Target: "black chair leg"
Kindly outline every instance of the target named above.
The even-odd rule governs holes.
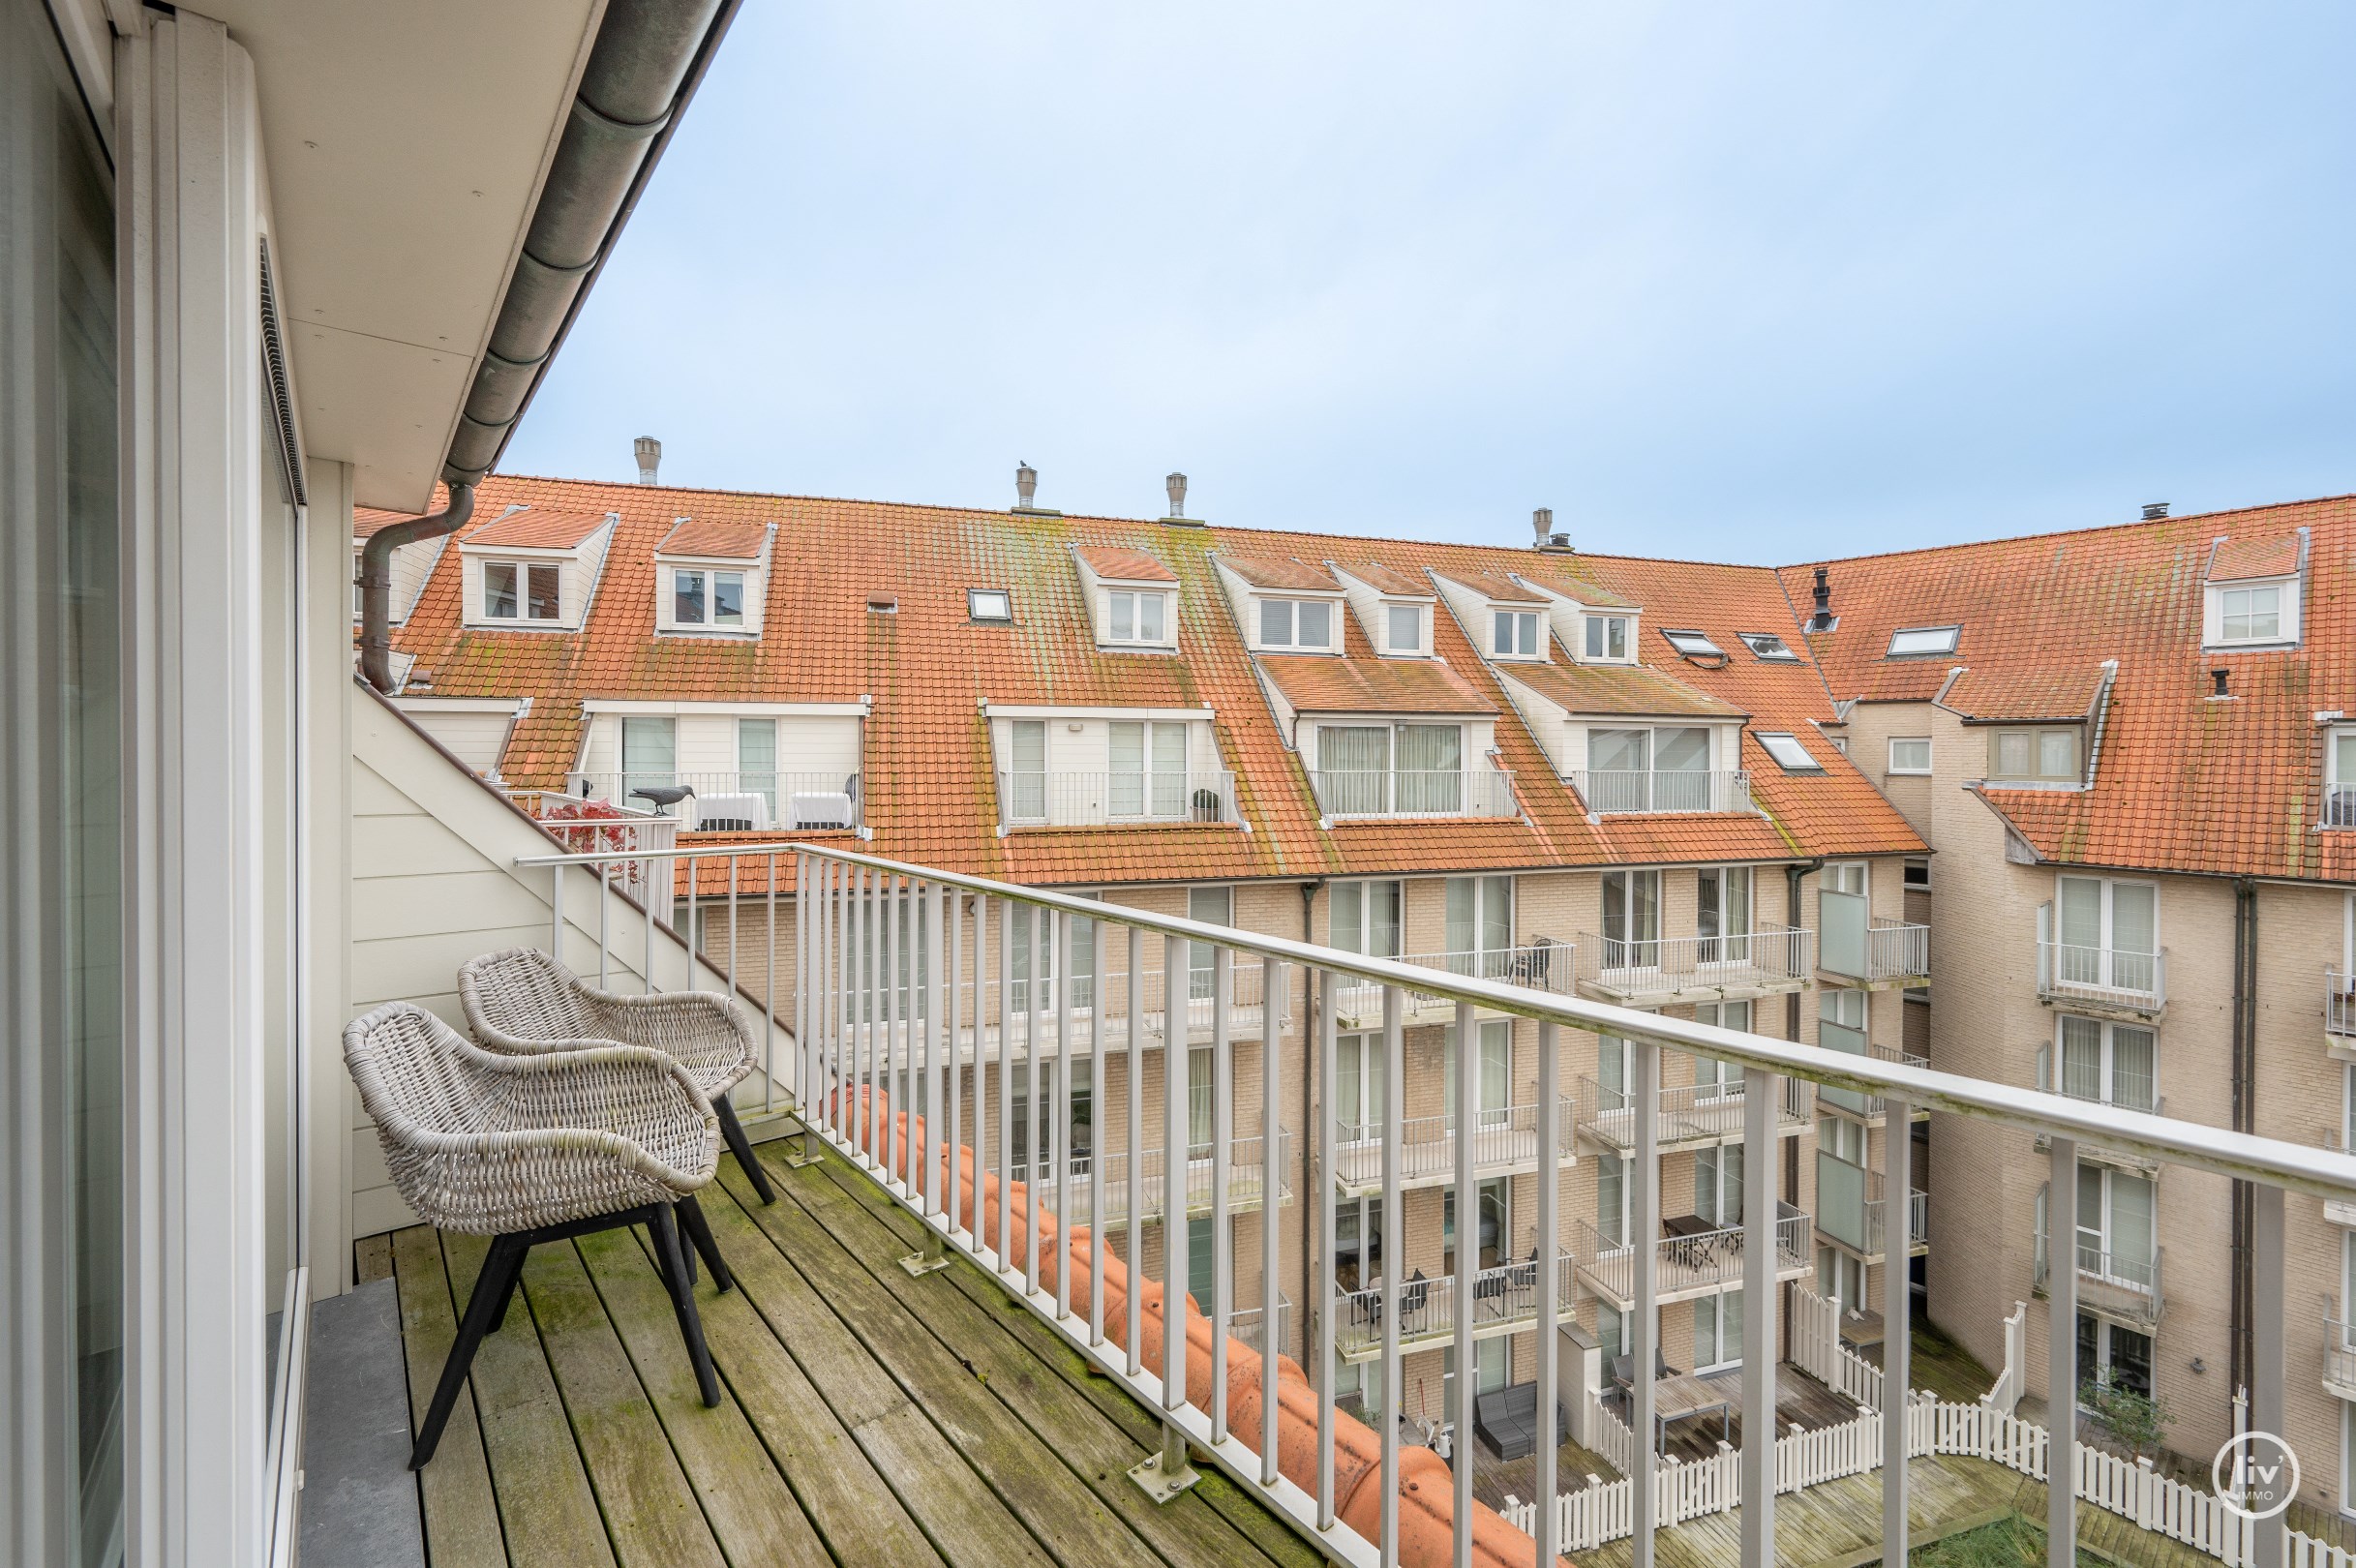
[[[432,1460],[483,1337],[504,1312],[530,1243],[516,1234],[495,1237],[478,1277],[423,1423],[413,1442],[409,1469],[418,1470]]]
[[[749,1140],[730,1101],[723,1095],[712,1101],[724,1140],[737,1159],[764,1205],[770,1204],[775,1200],[774,1191],[764,1168],[754,1157]]]
[[[699,1254],[710,1270],[716,1291],[724,1293],[734,1287],[733,1276],[719,1251],[696,1198],[690,1195],[678,1200],[674,1207],[690,1247],[688,1251],[689,1280],[693,1283],[695,1256]]]
[[[673,1209],[668,1205],[655,1205],[650,1216],[666,1284],[670,1288],[682,1334],[695,1371],[705,1405],[715,1408],[720,1401],[716,1376],[703,1334]]]

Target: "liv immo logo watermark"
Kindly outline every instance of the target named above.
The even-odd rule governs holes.
[[[2297,1494],[2301,1484],[2300,1461],[2288,1443],[2273,1433],[2253,1431],[2236,1435],[2220,1448],[2213,1463],[2213,1489],[2225,1509],[2253,1521],[2269,1520],[2284,1513]]]

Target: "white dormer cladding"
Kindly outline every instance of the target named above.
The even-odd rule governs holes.
[[[1348,608],[1345,594],[1337,582],[1313,586],[1327,574],[1306,566],[1283,585],[1251,580],[1265,574],[1239,570],[1232,562],[1216,554],[1212,558],[1216,576],[1233,610],[1248,648],[1254,652],[1341,654],[1344,648],[1344,617]]]
[[[763,629],[775,524],[766,525],[749,554],[708,531],[698,539],[687,519],[681,519],[655,554],[655,621],[657,633],[724,638],[757,638]],[[750,540],[752,529],[737,530]]]
[[[1439,601],[1428,585],[1384,568],[1355,569],[1341,562],[1328,562],[1370,646],[1382,657],[1431,657],[1433,653],[1433,616]]]
[[[1648,754],[1659,749],[1652,742],[1664,732],[1702,732],[1707,738],[1706,771],[1738,771],[1742,767],[1740,745],[1742,723],[1738,718],[1699,717],[1689,714],[1597,714],[1573,712],[1556,699],[1512,678],[1511,670],[1500,671],[1506,693],[1558,773],[1565,777],[1600,765],[1592,759],[1606,752],[1616,765],[1628,749],[1627,735],[1637,731],[1654,732],[1645,746]]]
[[[1542,596],[1556,636],[1573,662],[1592,664],[1636,664],[1642,609],[1617,602],[1616,596],[1598,592],[1590,601],[1555,585],[1515,574],[1516,584]]]
[[[2212,541],[2204,576],[2202,647],[2205,652],[2296,648],[2303,640],[2303,589],[2311,540],[2310,530],[2301,527],[2292,534],[2274,539],[2243,539],[2221,536]]]
[[[418,726],[479,775],[496,780],[506,745],[518,722],[532,709],[532,698],[446,698],[404,694],[394,699],[395,705],[416,722]]]
[[[449,535],[445,534],[397,547],[391,557],[389,567],[392,583],[389,605],[389,621],[395,627],[405,624],[420,598],[449,541]],[[352,541],[353,587],[352,617],[355,625],[363,619],[363,610],[358,581],[366,538],[355,536]]]
[[[983,703],[982,711],[988,730],[1003,826],[1084,826],[1126,821],[1233,820],[1232,784],[1219,750],[1212,709]],[[1207,797],[1217,809],[1197,809]]]
[[[1550,608],[1547,598],[1508,579],[1486,584],[1474,579],[1464,581],[1434,571],[1432,580],[1482,657],[1492,663],[1515,661],[1543,663],[1553,661]]]
[[[533,513],[519,507],[487,528],[461,539],[463,623],[470,629],[551,631],[568,632],[582,629],[619,520],[612,512],[582,529],[543,534],[520,524]],[[551,537],[564,542],[536,542]]]
[[[1095,640],[1100,650],[1156,653],[1176,651],[1178,644],[1178,584],[1175,574],[1149,556],[1130,550],[1078,546],[1072,552],[1082,582]]]

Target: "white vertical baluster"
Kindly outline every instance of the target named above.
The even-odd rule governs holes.
[[[1001,1271],[1010,1271],[1012,1265],[1013,1143],[1012,1113],[1013,1095],[1012,1049],[1014,1020],[1012,949],[1016,905],[1002,896],[999,900],[998,960],[1000,972],[999,994],[1000,1024],[997,1054],[998,1106],[997,1135],[1000,1201],[997,1250]]]
[[[2261,1183],[2254,1189],[2252,1296],[2252,1429],[2280,1436],[2286,1432],[2284,1330],[2285,1194],[2280,1187]],[[2256,1523],[2252,1568],[2284,1568],[2287,1544],[2286,1523],[2279,1515]]]
[[[1130,1288],[1127,1293],[1129,1372],[1133,1378],[1143,1370],[1142,1286],[1145,1282],[1143,1244],[1143,1156],[1144,997],[1143,928],[1129,927],[1126,980],[1126,1022],[1128,1110],[1125,1145],[1128,1228],[1127,1274]]]
[[[944,1040],[945,1043],[946,1092],[941,1110],[947,1130],[942,1142],[947,1162],[944,1177],[951,1235],[964,1231],[970,1243],[979,1244],[974,1225],[963,1207],[960,1168],[964,1136],[962,1110],[964,1088],[960,998],[964,966],[963,942],[965,896],[961,890],[946,890],[946,940],[941,961],[945,1002]]]
[[[608,878],[608,862],[598,861],[589,868],[597,886],[599,969],[599,988],[610,989],[610,955],[609,916],[611,901]]]
[[[1090,925],[1094,956],[1094,993],[1089,1000],[1092,1074],[1092,1144],[1089,1162],[1090,1277],[1089,1323],[1091,1346],[1103,1346],[1105,1303],[1104,1272],[1107,1248],[1104,1241],[1105,1202],[1103,1175],[1105,1155],[1102,1109],[1108,1090],[1108,1061],[1105,1038],[1110,994],[1107,971],[1107,939],[1111,930],[1099,919]]]
[[[550,956],[560,966],[564,960],[564,864],[559,863],[551,867],[552,888],[551,902]]]
[[[1743,1166],[1744,1285],[1742,1505],[1744,1568],[1774,1568],[1775,1432],[1778,1287],[1776,1248],[1778,1221],[1774,1178],[1780,1145],[1775,1121],[1782,1085],[1777,1074],[1751,1070],[1745,1073]]]
[[[765,1020],[766,1026],[762,1056],[767,1086],[764,1097],[764,1110],[773,1114],[776,1109],[776,1080],[774,1043],[776,1030],[777,958],[777,897],[778,857],[772,850],[767,857],[765,927],[767,939],[764,977]],[[606,901],[600,888],[600,908],[602,913]],[[601,967],[603,935],[601,915]]]
[[[1883,1380],[1884,1473],[1883,1524],[1885,1553],[1903,1562],[1908,1549],[1908,1437],[1911,1368],[1910,1199],[1911,1108],[1903,1100],[1885,1096],[1883,1239],[1885,1261]]]
[[[1541,1021],[1538,1030],[1538,1079],[1537,1136],[1542,1151],[1538,1184],[1537,1322],[1534,1377],[1537,1389],[1538,1422],[1535,1446],[1536,1561],[1551,1568],[1557,1554],[1558,1370],[1560,1296],[1558,1267],[1560,1162],[1558,1024]]]
[[[1233,1155],[1232,991],[1232,953],[1223,943],[1212,947],[1213,1079],[1210,1186],[1213,1220],[1211,1392],[1212,1436],[1217,1443],[1228,1436],[1228,1331],[1233,1289],[1234,1254],[1228,1174]],[[1190,1165],[1193,1156],[1191,1142],[1183,1157]]]
[[[1335,1097],[1337,1092],[1336,977],[1332,971],[1318,971],[1314,979],[1316,993],[1317,1121],[1310,1191],[1316,1205],[1319,1229],[1318,1263],[1307,1307],[1318,1344],[1317,1528],[1330,1531],[1336,1523],[1335,1472],[1336,1355],[1334,1345],[1338,1290],[1335,1254],[1337,1195],[1332,1162],[1337,1140]],[[1360,1237],[1360,1280],[1363,1284],[1368,1251],[1364,1235]]]
[[[1480,1219],[1474,1157],[1479,1111],[1479,1053],[1473,1006],[1461,1000],[1456,1007],[1454,1168],[1455,1223],[1454,1294],[1454,1409],[1448,1413],[1454,1425],[1452,1451],[1454,1504],[1452,1526],[1453,1560],[1457,1568],[1470,1568],[1474,1421],[1477,1379],[1472,1333],[1480,1261],[1479,1251]]]
[[[2056,1136],[2051,1138],[2045,1238],[2049,1311],[2048,1408],[2065,1414],[2048,1420],[2048,1568],[2075,1568],[2074,1422],[2067,1414],[2074,1409],[2076,1329],[2075,1211],[2077,1176],[2076,1140]]]
[[[903,986],[905,895],[903,880],[897,873],[886,873],[878,905],[884,927],[879,979],[882,996],[880,1042],[873,1055],[875,1082],[870,1098],[870,1134],[888,1188],[906,1191],[901,1141],[895,1137],[895,1110],[904,1111],[904,1079],[900,1065],[905,1058]]]
[[[1260,1475],[1262,1486],[1273,1486],[1279,1477],[1277,1367],[1284,1348],[1280,1343],[1280,1275],[1282,1151],[1279,1134],[1281,1035],[1279,1000],[1284,984],[1282,962],[1272,956],[1262,958],[1262,1170],[1261,1174],[1262,1277],[1262,1328],[1259,1373],[1261,1412]]]
[[[1026,1171],[1026,1230],[1023,1264],[1025,1294],[1038,1294],[1044,1180],[1041,1162],[1042,1132],[1047,1122],[1042,1102],[1040,1074],[1042,967],[1042,912],[1035,905],[1025,904],[1016,916],[1027,923],[1026,975],[1022,980],[1024,1000],[1025,1125],[1019,1132],[1017,1158]]]
[[[1402,1242],[1400,1147],[1403,1135],[1404,1064],[1403,996],[1398,986],[1385,984],[1383,997],[1384,1072],[1384,1111],[1382,1167],[1383,1204],[1381,1222],[1382,1278],[1378,1304],[1381,1319],[1381,1390],[1384,1408],[1375,1414],[1381,1425],[1380,1518],[1377,1546],[1384,1568],[1399,1560],[1399,1423],[1401,1366],[1399,1332]],[[1361,1236],[1361,1280],[1365,1274],[1366,1237]]]
[[[1050,910],[1046,913],[1053,938],[1050,985],[1055,1002],[1056,1064],[1052,1093],[1051,1145],[1055,1160],[1057,1248],[1055,1255],[1056,1315],[1059,1320],[1071,1314],[1071,1302],[1069,1221],[1072,1212],[1069,1176],[1073,1156],[1071,1034],[1071,937],[1069,914]],[[1090,1228],[1095,1230],[1098,1217],[1090,1211]]]
[[[1655,1480],[1657,1438],[1655,1375],[1659,1342],[1659,1317],[1656,1286],[1661,1222],[1658,1183],[1659,1047],[1647,1040],[1632,1041],[1637,1149],[1631,1178],[1636,1185],[1631,1255],[1634,1266],[1632,1393],[1632,1429],[1638,1468],[1631,1487],[1634,1506],[1633,1568],[1654,1568],[1657,1497]]]
[[[944,1171],[942,1132],[948,1122],[943,1096],[949,1057],[953,1053],[953,1036],[948,1035],[944,970],[949,889],[937,883],[926,888],[922,905],[925,938],[921,950],[925,963],[923,1105],[925,1126],[922,1195],[925,1213],[937,1221],[943,1221],[945,1206],[954,1198],[954,1183]],[[944,1227],[954,1232],[952,1221]]]
[[[1187,1402],[1187,1335],[1188,1228],[1186,1222],[1186,1195],[1189,1068],[1184,1007],[1185,948],[1181,938],[1165,936],[1163,977],[1163,1030],[1165,1072],[1163,1146],[1163,1223],[1164,1231],[1163,1357],[1164,1411],[1175,1412]],[[1185,1444],[1174,1423],[1166,1423],[1162,1463],[1166,1483],[1186,1463]]]

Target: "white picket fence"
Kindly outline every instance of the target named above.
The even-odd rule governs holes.
[[[1838,1306],[1801,1288],[1794,1316],[1795,1359],[1804,1370],[1859,1402],[1856,1418],[1813,1432],[1795,1426],[1775,1441],[1775,1490],[1781,1494],[1875,1470],[1883,1458],[1882,1415],[1855,1391],[1880,1392],[1880,1372],[1838,1342]],[[2082,1444],[2075,1448],[2075,1496],[2160,1535],[2190,1545],[2233,1568],[2251,1563],[2257,1524],[2225,1508],[2214,1493],[2157,1473],[2148,1461],[2127,1461]],[[1927,1392],[1917,1392],[1907,1408],[1909,1457],[1960,1456],[1984,1460],[2035,1480],[2047,1480],[2048,1432],[1988,1400],[1977,1404],[1946,1403]],[[1661,1460],[1654,1465],[1655,1518],[1664,1529],[1741,1504],[1740,1451],[1721,1442],[1716,1453],[1695,1461]],[[1562,1551],[1587,1551],[1633,1533],[1633,1490],[1627,1478],[1608,1483],[1590,1473],[1586,1486],[1558,1497],[1557,1531]],[[1636,1469],[1641,1450],[1634,1433],[1614,1412],[1595,1402],[1587,1412],[1599,1454],[1626,1476]],[[2356,1568],[2356,1554],[2286,1528],[2289,1568]],[[1536,1505],[1508,1497],[1504,1517],[1526,1531],[1536,1523]]]

